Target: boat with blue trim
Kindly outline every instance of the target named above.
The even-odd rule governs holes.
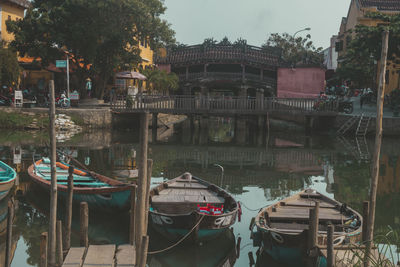
[[[327,225],[334,225],[334,246],[338,246],[361,241],[362,225],[363,221],[362,217],[359,213],[343,204],[320,193],[312,189],[307,189],[292,196],[279,201],[260,210],[257,216],[252,221],[251,230],[256,227],[257,231],[251,233],[254,245],[261,247],[261,250],[267,253],[276,261],[292,266],[304,266],[305,259],[304,255],[307,255],[307,232],[309,229],[309,216],[310,210],[314,208],[317,202],[319,202],[319,219],[317,245],[322,246],[326,246],[327,238]],[[320,267],[326,266],[326,260],[322,255],[317,260]]]
[[[150,192],[150,199],[149,220],[153,228],[169,240],[174,241],[191,236],[194,240],[202,241],[212,239],[218,236],[235,223],[238,212],[240,212],[239,206],[235,199],[228,193],[221,188],[191,175],[190,173],[184,173],[183,175],[163,183],[154,188]]]
[[[130,206],[130,197],[133,186],[133,184],[127,184],[111,178],[95,173],[95,172],[74,168],[73,175],[73,182],[74,186],[73,195],[73,201],[78,203],[81,202],[87,202],[90,208],[113,211],[128,210]],[[43,158],[37,161],[28,168],[28,173],[34,182],[49,191],[51,187],[51,173],[50,160],[47,158]],[[68,188],[68,174],[69,164],[62,162],[56,162],[57,191],[59,192],[60,197],[66,198]]]
[[[14,186],[17,175],[17,174],[14,169],[5,163],[1,161],[0,162],[0,200],[4,198],[8,193],[13,186]]]

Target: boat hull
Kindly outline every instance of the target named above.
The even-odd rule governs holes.
[[[232,225],[233,225],[236,219],[236,212],[216,216],[206,215],[201,215],[196,212],[186,215],[167,215],[155,213],[150,211],[150,220],[152,228],[167,239],[173,241],[179,240],[191,232],[191,237],[200,241],[208,241],[216,238]],[[201,221],[198,227],[194,226],[201,220]]]

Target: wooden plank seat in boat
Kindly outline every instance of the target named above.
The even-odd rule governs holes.
[[[311,207],[305,207],[299,208],[282,206],[282,207],[277,208],[275,212],[269,212],[270,221],[277,220],[295,221],[298,220],[305,220],[309,219],[309,211]],[[319,209],[319,219],[322,221],[345,221],[349,219],[348,217],[340,213],[339,210],[331,209]]]
[[[109,187],[109,185],[105,183],[101,182],[74,182],[74,186],[78,186],[93,187]],[[66,182],[57,182],[57,184],[62,185],[68,185],[68,183]]]
[[[162,203],[177,203],[175,204],[182,203],[198,203],[223,204],[224,202],[224,198],[210,195],[211,196],[191,195],[157,195],[152,197],[152,202],[153,204]]]
[[[194,190],[190,189],[186,190],[185,188],[168,188],[159,192],[159,195],[183,195],[190,196],[194,195],[201,196],[216,196],[217,194],[208,190],[204,189],[200,189]]]
[[[202,184],[197,182],[198,181],[193,181],[189,182],[187,181],[175,181],[172,183],[168,184],[168,188],[180,188],[197,189],[207,189],[208,187]]]
[[[271,222],[269,226],[272,229],[283,232],[288,232],[299,233],[309,229],[309,225],[307,224],[296,223],[294,222],[290,223],[278,222],[280,223],[275,222]],[[320,223],[319,228],[319,233],[326,233],[327,231],[327,226],[325,225],[321,225]],[[335,231],[335,236],[337,233],[341,233],[341,232]]]
[[[305,199],[294,199],[296,200],[285,201],[281,201],[281,203],[285,203],[281,206],[289,206],[306,207],[315,207],[315,205],[316,201],[312,199],[309,200]],[[319,201],[320,203],[320,208],[334,208],[337,207],[333,204],[328,203]]]

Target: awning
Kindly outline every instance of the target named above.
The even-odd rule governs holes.
[[[122,72],[116,73],[116,76],[114,76],[118,79],[134,79],[145,80],[148,78],[142,74],[138,72],[130,71],[132,72]]]

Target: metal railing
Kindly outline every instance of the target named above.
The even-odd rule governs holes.
[[[177,113],[234,113],[240,114],[263,113],[271,111],[315,112],[337,112],[338,102],[334,101],[326,102],[321,103],[319,99],[297,98],[263,98],[241,97],[219,97],[197,96],[174,95],[170,96],[152,95],[144,95],[132,97],[119,96],[112,104],[112,109],[116,111],[135,112],[147,111],[152,112]]]

